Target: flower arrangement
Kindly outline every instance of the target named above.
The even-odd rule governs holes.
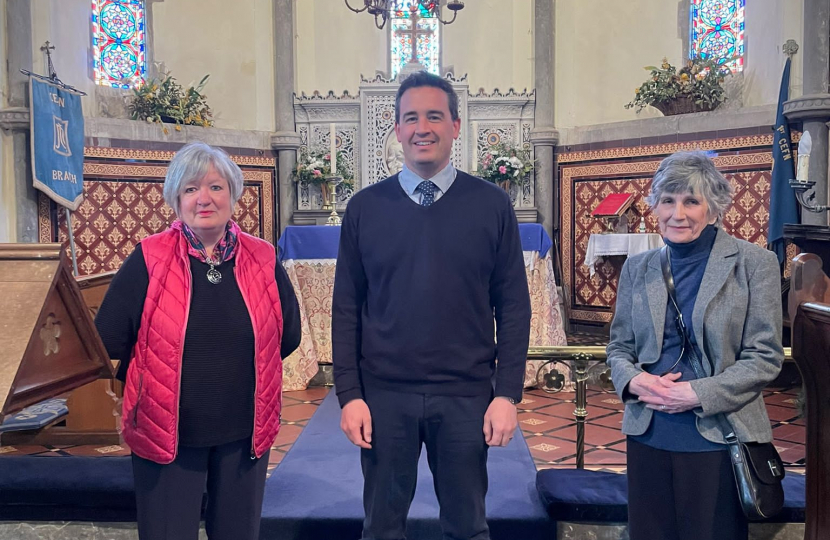
[[[175,78],[166,71],[160,79],[155,78],[137,88],[133,89],[133,94],[129,100],[128,105],[132,119],[160,123],[164,122],[175,123],[177,132],[181,130],[181,125],[194,125],[208,127],[213,125],[212,112],[206,100],[206,96],[202,92],[210,76],[206,74],[195,88],[192,84],[186,89],[177,83]]]
[[[330,153],[327,151],[313,151],[306,150],[301,151],[292,173],[292,178],[298,183],[321,185],[326,182],[326,178],[331,175],[330,158]],[[353,176],[350,171],[345,157],[342,152],[337,151],[335,156],[337,173],[343,178],[343,184],[351,187],[353,180]]]
[[[528,149],[513,146],[509,144],[503,143],[491,147],[485,152],[479,163],[478,173],[480,177],[496,184],[506,190],[510,190],[510,185],[514,183],[520,185],[524,183],[534,169],[534,162],[531,157]]]
[[[651,77],[635,90],[635,98],[625,106],[626,110],[635,106],[638,113],[646,106],[653,106],[666,115],[680,114],[713,110],[726,100],[725,90],[722,85],[726,76],[732,75],[730,69],[714,59],[691,58],[679,71],[664,58],[661,67],[648,66],[644,68],[651,72]]]

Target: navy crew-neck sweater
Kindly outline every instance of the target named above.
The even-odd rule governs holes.
[[[684,321],[699,359],[703,359],[691,322],[694,306],[701,283],[717,233],[717,228],[713,225],[707,225],[698,238],[689,243],[677,243],[666,241],[670,251],[671,268],[676,290],[677,302],[681,309]],[[696,414],[692,410],[681,413],[671,414],[654,410],[651,424],[645,434],[630,437],[639,442],[658,449],[680,452],[696,452],[722,450],[724,446],[709,441],[700,434],[696,427]],[[664,325],[664,339],[659,360],[647,367],[649,373],[659,375],[670,369],[680,355],[682,347],[682,338],[675,326],[676,311],[669,298]],[[688,352],[684,352],[683,359],[672,371],[683,373],[679,381],[689,381],[697,378],[689,362]]]
[[[361,396],[364,385],[399,391],[467,396],[492,393],[495,371],[495,394],[520,400],[529,338],[531,310],[518,226],[508,195],[498,187],[460,171],[448,192],[427,208],[409,199],[395,175],[356,193],[349,203],[342,226],[332,307],[332,336],[335,383],[341,406]]]

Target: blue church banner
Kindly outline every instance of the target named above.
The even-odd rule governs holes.
[[[31,77],[30,82],[31,126],[31,144],[34,187],[43,192],[54,201],[72,211],[76,210],[82,201],[83,178],[84,124],[80,95],[56,85]]]

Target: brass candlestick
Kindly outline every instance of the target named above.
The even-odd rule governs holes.
[[[331,226],[341,225],[341,219],[336,210],[336,192],[337,186],[343,182],[343,178],[339,176],[329,176],[321,186],[323,198],[323,210],[332,210],[327,220],[326,225],[333,225]]]

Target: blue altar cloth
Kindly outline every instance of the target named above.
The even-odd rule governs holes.
[[[287,226],[278,241],[279,255],[280,261],[295,259],[337,259],[340,231],[340,226]]]
[[[284,231],[278,242],[279,254],[280,261],[295,259],[336,259],[338,250],[340,227],[336,226],[288,226]],[[541,258],[545,256],[552,245],[550,237],[539,223],[522,223],[519,227],[523,251],[538,251]]]

